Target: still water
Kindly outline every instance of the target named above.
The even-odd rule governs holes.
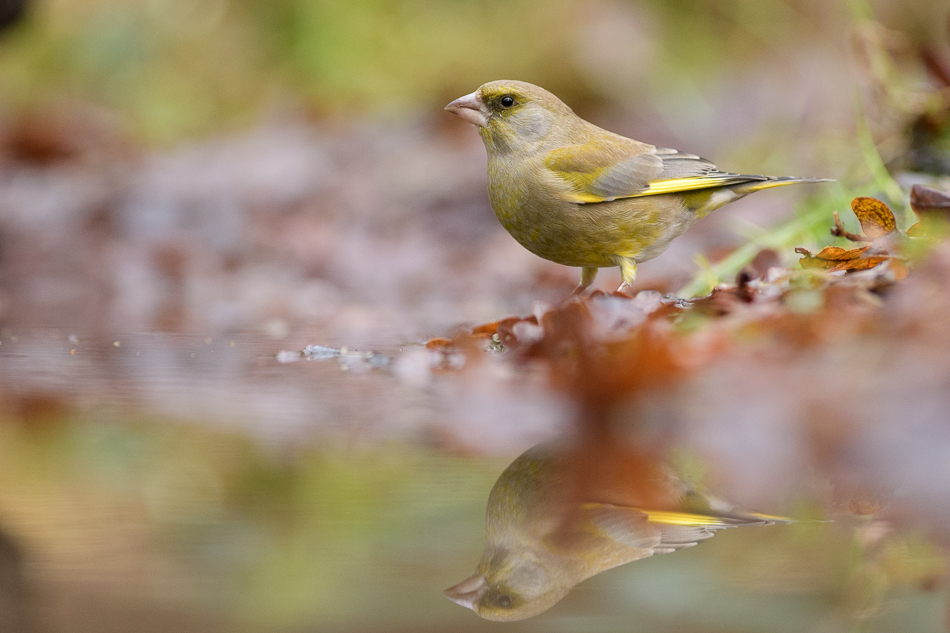
[[[891,533],[886,526],[861,517],[826,523],[808,506],[774,508],[800,519],[796,524],[725,530],[697,547],[628,564],[586,580],[542,616],[507,624],[486,621],[446,599],[441,591],[473,574],[485,543],[484,510],[493,483],[516,455],[557,430],[535,420],[531,432],[487,452],[464,440],[476,398],[417,375],[411,359],[419,344],[383,338],[372,363],[358,350],[338,359],[293,362],[294,352],[315,341],[309,333],[244,333],[227,336],[124,334],[94,339],[60,329],[0,331],[0,630],[29,632],[132,631],[439,631],[443,630],[604,631],[941,631],[946,607],[934,550],[920,535]],[[554,410],[538,406],[525,419]]]

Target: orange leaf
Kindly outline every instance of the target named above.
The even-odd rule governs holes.
[[[500,321],[496,321],[477,326],[472,329],[472,336],[483,338],[490,338],[498,332]]]
[[[819,259],[831,261],[845,261],[859,258],[870,247],[866,246],[848,250],[839,247],[829,246],[822,249],[815,257]]]
[[[885,508],[893,497],[893,490],[885,486],[872,486],[865,484],[858,486],[852,495],[848,505],[850,512],[855,515],[873,515]]]
[[[432,350],[443,350],[447,348],[452,346],[452,340],[442,337],[435,337],[426,342],[425,347]]]
[[[796,252],[806,256],[799,260],[802,267],[808,269],[831,269],[840,270],[848,268],[838,268],[839,263],[849,263],[860,258],[863,253],[868,250],[869,246],[860,247],[856,249],[846,250],[839,247],[831,246],[825,248],[814,256],[808,251],[802,248],[797,248]]]
[[[866,246],[855,249],[846,250],[839,247],[830,246],[825,248],[820,252],[814,255],[802,248],[796,248],[796,252],[806,256],[800,259],[801,266],[806,269],[822,269],[831,272],[844,271],[848,272],[871,269],[884,262],[890,260],[895,266],[895,271],[899,278],[906,277],[906,266],[901,262],[886,255],[864,255],[871,246]]]
[[[893,213],[886,204],[874,198],[868,197],[857,197],[852,200],[851,205],[853,211],[858,218],[865,234],[873,240],[888,234],[896,230],[896,221]]]
[[[829,272],[842,271],[854,271],[865,270],[873,268],[887,260],[892,259],[886,256],[873,256],[871,257],[861,257],[847,261],[841,261],[828,268]]]

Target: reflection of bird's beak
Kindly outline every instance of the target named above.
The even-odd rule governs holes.
[[[471,577],[452,587],[445,590],[444,593],[449,599],[458,604],[474,611],[476,603],[488,589],[488,586],[484,575],[479,574]]]
[[[474,92],[459,98],[445,106],[445,110],[449,111],[457,115],[463,119],[479,127],[485,127],[489,119],[482,110],[483,103],[475,91]]]

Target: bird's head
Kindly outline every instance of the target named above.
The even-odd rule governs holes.
[[[541,563],[528,556],[521,556],[502,549],[488,548],[476,574],[456,585],[444,591],[445,595],[456,603],[471,609],[482,618],[497,621],[515,621],[528,618],[547,610],[567,594],[573,583],[564,586],[558,574],[549,573]]]
[[[479,89],[448,104],[445,109],[476,125],[488,149],[502,152],[526,150],[535,145],[551,131],[552,127],[578,120],[571,109],[551,93],[537,86],[524,82],[509,80],[500,80],[484,84]]]

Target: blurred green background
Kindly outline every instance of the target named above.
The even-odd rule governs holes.
[[[137,137],[162,142],[249,124],[284,107],[302,107],[322,118],[382,117],[393,120],[420,116],[489,80],[506,77],[539,83],[584,110],[609,109],[634,117],[651,113],[683,127],[717,100],[762,100],[764,95],[734,92],[752,78],[783,87],[784,98],[770,103],[782,118],[811,94],[826,85],[828,70],[802,78],[807,69],[846,63],[854,16],[872,12],[889,27],[909,33],[918,41],[937,41],[945,35],[939,2],[824,2],[817,0],[726,0],[721,2],[659,1],[532,2],[525,0],[356,0],[349,2],[298,0],[119,1],[101,0],[50,0],[31,4],[25,22],[3,36],[0,87],[7,107],[28,108],[56,98],[86,99],[112,110]],[[836,85],[836,93],[816,98],[851,100],[850,85]]]

